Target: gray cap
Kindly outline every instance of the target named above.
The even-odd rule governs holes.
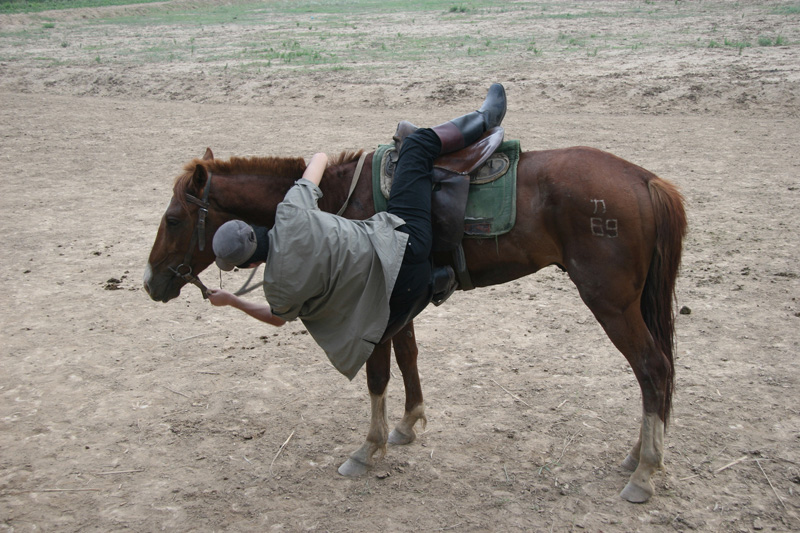
[[[243,264],[256,253],[257,243],[255,232],[251,226],[240,220],[233,220],[223,224],[214,235],[212,244],[217,266],[222,270],[229,271],[235,267]]]

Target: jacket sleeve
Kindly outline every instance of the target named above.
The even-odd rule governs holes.
[[[314,210],[318,208],[318,201],[323,195],[320,189],[311,182],[305,179],[299,179],[289,191],[284,198],[284,202],[288,203],[301,208]]]

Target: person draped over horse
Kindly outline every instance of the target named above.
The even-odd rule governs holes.
[[[500,125],[506,113],[506,94],[502,84],[492,84],[480,109],[433,127],[418,129],[403,139],[386,212],[380,212],[365,220],[352,220],[319,210],[317,203],[323,197],[319,185],[328,162],[326,154],[318,153],[312,157],[303,175],[288,192],[278,207],[273,228],[252,226],[240,220],[231,220],[220,226],[212,241],[217,266],[226,272],[236,268],[252,268],[265,263],[264,286],[267,304],[255,304],[221,289],[208,289],[208,298],[214,306],[232,306],[264,322],[277,326],[299,318],[339,371],[352,380],[377,346],[409,322],[433,300],[441,302],[457,288],[452,267],[433,267],[432,256],[433,237],[431,197],[434,160],[441,155],[459,150],[475,142],[487,131]]]

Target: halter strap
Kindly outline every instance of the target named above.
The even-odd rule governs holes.
[[[175,275],[196,286],[200,289],[204,299],[208,299],[207,289],[200,279],[193,272],[191,266],[191,261],[195,246],[198,245],[200,251],[204,251],[205,245],[205,240],[206,218],[208,214],[208,209],[210,205],[208,201],[212,176],[212,172],[208,172],[208,175],[201,199],[187,193],[186,200],[191,203],[199,206],[196,230],[192,232],[192,237],[183,261],[181,264],[174,268],[170,267],[170,269]]]
[[[202,199],[199,199],[194,196],[187,193],[186,198],[189,202],[199,206],[198,217],[197,231],[200,251],[204,251],[205,243],[205,237],[206,217],[208,213],[209,204],[208,200],[209,196],[212,173],[208,172],[207,180],[203,192]],[[190,250],[194,247],[193,246],[190,246]]]

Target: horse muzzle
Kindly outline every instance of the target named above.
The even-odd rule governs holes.
[[[155,274],[150,264],[148,264],[145,269],[143,280],[143,287],[152,300],[165,303],[179,296],[183,283],[175,283],[181,279],[176,277],[171,272],[164,274]]]

